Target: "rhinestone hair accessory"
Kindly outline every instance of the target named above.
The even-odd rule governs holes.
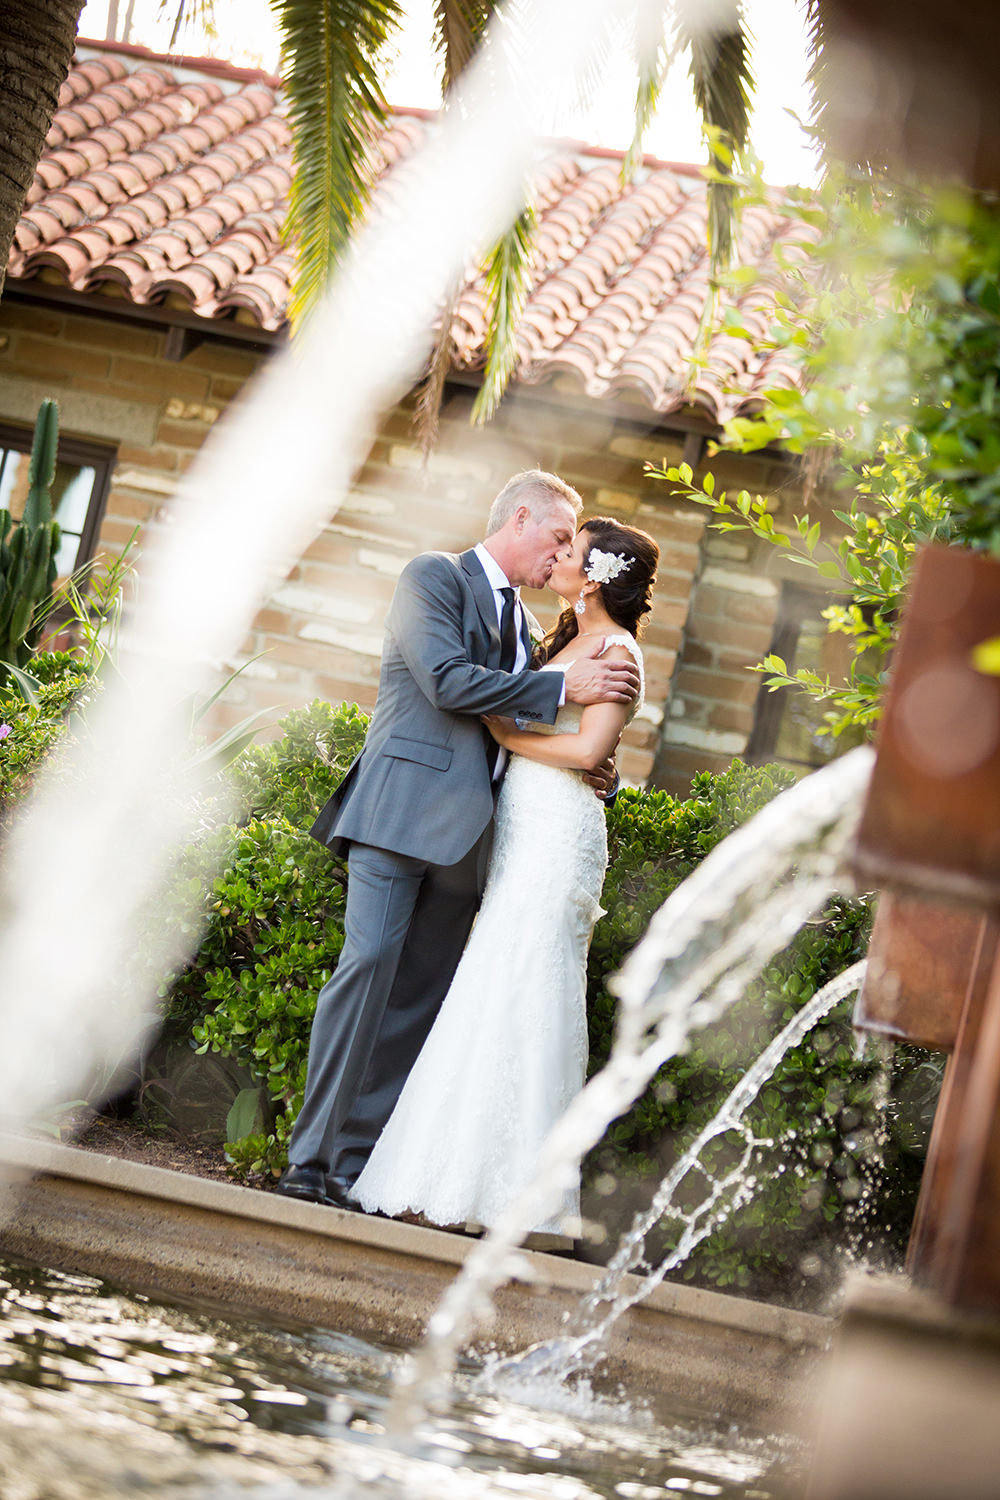
[[[633,559],[620,554],[607,552],[591,547],[585,573],[588,580],[602,584],[612,581],[631,566]]]

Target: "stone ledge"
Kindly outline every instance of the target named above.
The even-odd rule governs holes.
[[[396,1344],[413,1344],[474,1242],[459,1235],[276,1197],[262,1191],[205,1180],[39,1140],[0,1135],[0,1251],[29,1262],[106,1277],[158,1296],[207,1301],[238,1312],[333,1327]],[[803,1394],[833,1328],[826,1318],[673,1284],[662,1286],[620,1319],[609,1339],[600,1383],[623,1384],[671,1410],[725,1411],[733,1420],[789,1430],[804,1413]],[[560,1256],[526,1250],[524,1279],[500,1289],[495,1319],[482,1336],[491,1347],[510,1353],[562,1333],[565,1317],[594,1282],[595,1268]]]

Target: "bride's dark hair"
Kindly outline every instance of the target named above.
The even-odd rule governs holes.
[[[624,569],[614,578],[600,584],[601,600],[611,619],[629,633],[637,637],[641,630],[644,617],[651,607],[659,550],[653,538],[643,531],[606,517],[593,517],[584,521],[579,529],[589,537],[583,566],[588,565],[592,548],[630,559],[630,566]],[[540,664],[552,658],[578,633],[578,619],[570,604],[562,613],[537,650],[536,662]]]

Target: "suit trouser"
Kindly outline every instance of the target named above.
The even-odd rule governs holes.
[[[337,1176],[352,1182],[389,1117],[449,987],[469,933],[479,901],[484,836],[456,865],[442,866],[361,844],[352,844],[348,857],[349,876],[343,948],[334,974],[319,993],[311,1036],[304,1103],[290,1139],[289,1158],[295,1164],[317,1163],[328,1171],[337,1152]]]

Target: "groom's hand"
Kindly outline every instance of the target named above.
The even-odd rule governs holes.
[[[640,687],[639,671],[633,661],[607,661],[593,659],[603,646],[603,638],[597,637],[590,656],[577,658],[565,671],[565,693],[566,701],[584,705],[607,702],[630,704],[637,698]]]

